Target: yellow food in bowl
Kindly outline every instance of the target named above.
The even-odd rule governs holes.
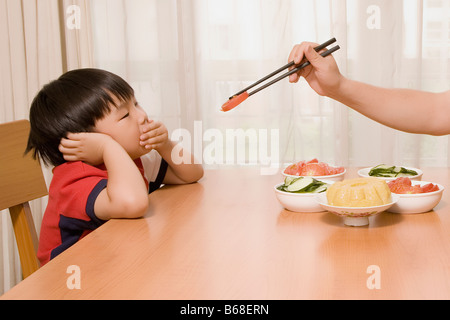
[[[363,207],[380,206],[391,202],[391,193],[387,183],[383,180],[375,178],[357,178],[334,183],[328,188],[327,195],[328,204],[333,206],[346,207]]]

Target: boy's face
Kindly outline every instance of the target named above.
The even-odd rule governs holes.
[[[149,152],[145,147],[140,145],[140,136],[143,132],[143,125],[147,123],[148,117],[144,110],[139,105],[134,97],[130,100],[123,102],[114,97],[117,107],[110,105],[111,112],[101,119],[96,122],[95,128],[96,132],[106,134],[110,136],[122,146],[132,159],[136,159],[145,154]]]

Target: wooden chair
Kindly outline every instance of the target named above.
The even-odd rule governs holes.
[[[29,204],[29,201],[48,195],[47,189],[41,167],[39,161],[33,159],[31,154],[24,155],[27,143],[30,127],[29,121],[25,120],[21,120],[7,123],[0,124],[0,211],[9,208],[21,262],[23,278],[26,278],[39,268],[39,264],[37,256],[38,239]]]

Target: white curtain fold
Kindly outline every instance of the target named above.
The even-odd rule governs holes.
[[[31,102],[40,87],[50,80],[60,75],[61,71],[61,59],[58,11],[57,1],[48,0],[34,1],[0,0],[1,45],[0,50],[1,104],[0,123],[21,119],[27,119]],[[21,280],[21,271],[10,218],[9,211],[5,210],[1,212],[0,227],[0,293],[4,292]],[[43,210],[46,204],[46,198],[32,202],[31,206],[37,228],[39,228]]]
[[[335,165],[366,166],[388,163],[419,167],[434,166],[448,166],[450,162],[448,136],[436,137],[403,133],[378,124],[330,99],[318,96],[303,80],[293,86],[284,80],[251,97],[232,112],[223,113],[218,110],[228,97],[286,63],[290,51],[294,45],[303,41],[323,42],[335,36],[341,48],[334,56],[343,74],[349,78],[385,87],[402,87],[436,92],[450,90],[450,0],[226,0],[97,0],[93,1],[45,0],[34,1],[0,0],[1,76],[0,122],[28,117],[29,104],[41,86],[68,70],[83,67],[103,68],[121,75],[133,86],[138,100],[150,116],[164,121],[171,134],[178,129],[187,129],[193,152],[198,151],[201,158],[211,142],[218,142],[222,149],[216,151],[216,161],[209,166],[220,168],[220,163],[237,162],[236,145],[227,145],[226,131],[242,129],[248,134],[243,145],[246,153],[245,163],[259,162],[258,146],[250,142],[262,130],[278,132],[277,148],[279,166],[296,161],[316,158]],[[21,279],[7,215],[2,211],[0,257],[0,290],[6,290]],[[45,206],[41,204],[36,215],[37,226]]]
[[[30,105],[34,97],[42,86],[60,76],[64,71],[82,67],[93,67],[92,40],[91,34],[89,1],[82,0],[76,1],[41,0],[37,1],[25,0],[0,0],[0,34],[1,38],[0,59],[1,94],[0,99],[0,123],[23,119],[28,119]],[[20,281],[22,276],[14,235],[8,210],[2,210],[0,220],[0,294],[8,290]],[[47,197],[32,201],[31,206],[36,228],[39,233],[42,218],[47,202]],[[74,12],[65,10],[73,4],[79,10],[80,23],[79,28],[68,29],[66,23]],[[48,186],[52,177],[51,168],[42,167]]]
[[[63,17],[62,21],[64,25],[59,28],[63,30],[62,35],[64,42],[62,45],[63,61],[64,67],[68,70],[66,71],[81,68],[94,67],[93,59],[94,55],[93,50],[92,25],[90,2],[89,0],[61,0],[59,7],[59,14],[60,18]]]

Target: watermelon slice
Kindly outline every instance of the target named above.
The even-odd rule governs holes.
[[[438,186],[432,183],[429,183],[423,186],[417,185],[412,185],[410,178],[405,177],[401,177],[387,183],[391,191],[392,192],[398,194],[414,194],[434,192],[439,190]]]
[[[287,167],[284,172],[286,174],[298,176],[323,176],[334,175],[339,174],[344,172],[344,167],[333,167],[323,162],[321,162],[315,158],[309,161],[300,161]]]

